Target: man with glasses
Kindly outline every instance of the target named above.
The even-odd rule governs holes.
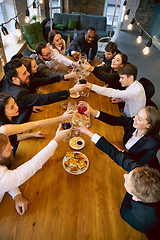
[[[44,43],[41,42],[37,44],[35,49],[37,54],[35,58],[36,62],[38,66],[38,68],[37,70],[39,74],[40,75],[44,77],[46,77],[63,75],[65,74],[56,73],[54,70],[54,68],[52,68],[52,64],[51,63],[55,61],[51,59],[51,55],[50,48]],[[48,63],[49,61],[49,65]]]

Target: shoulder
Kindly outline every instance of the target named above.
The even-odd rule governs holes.
[[[147,137],[146,135],[142,137],[147,140],[147,142],[151,147],[158,146],[160,147],[160,138],[156,137],[157,136],[153,136]]]

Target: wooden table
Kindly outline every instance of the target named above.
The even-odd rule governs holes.
[[[130,239],[143,240],[147,239],[144,235],[135,230],[122,220],[119,212],[122,200],[125,194],[123,173],[124,175],[125,171],[117,165],[104,153],[97,149],[89,137],[81,134],[86,143],[85,147],[81,151],[88,157],[90,164],[89,169],[83,174],[75,176],[70,174],[65,171],[62,165],[62,160],[67,151],[72,151],[67,142],[61,142],[53,155],[43,167],[36,174],[20,187],[23,194],[30,202],[28,210],[22,217],[17,213],[14,206],[14,202],[7,193],[0,205],[0,239],[7,240],[11,239],[18,240],[119,240],[128,240]],[[20,142],[13,167],[16,167],[30,159],[39,151],[54,137],[58,124],[56,124],[39,129],[47,136],[47,140],[37,139],[30,139]],[[95,119],[91,116],[91,124],[90,129],[95,132],[106,137],[111,142],[121,147],[123,146],[122,141],[124,132],[122,127],[113,127],[103,123]],[[74,100],[77,102],[81,99],[86,100],[93,107],[107,112],[114,115],[119,115],[118,105],[112,105],[109,98],[90,92],[90,98],[82,97]],[[64,112],[59,102],[44,107],[44,112],[36,114],[32,114],[31,120],[36,120],[60,115]],[[74,84],[72,79],[70,82],[62,82],[46,86],[41,88],[43,92],[58,91],[62,89],[67,89]],[[103,86],[103,82],[97,79],[91,74],[88,80]],[[64,66],[61,70],[67,70]]]

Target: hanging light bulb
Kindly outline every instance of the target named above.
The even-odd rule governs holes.
[[[144,49],[142,51],[144,55],[145,55],[149,54],[151,45],[152,43],[152,39],[150,38],[146,43],[146,45]]]
[[[125,11],[126,9],[127,1],[125,0],[123,6],[122,10]]]
[[[20,25],[16,19],[15,21],[15,27],[16,31],[15,29],[16,35],[17,37],[21,37],[21,34]]]
[[[2,31],[5,37],[5,39],[7,43],[11,43],[12,41],[12,39],[9,33],[8,34],[8,30],[2,25]]]
[[[124,20],[128,20],[129,15],[130,11],[130,9],[128,9],[125,15]]]
[[[136,40],[137,43],[140,44],[142,42],[143,30],[140,30],[140,33]]]
[[[30,13],[27,7],[26,13],[25,22],[28,23],[30,22],[30,18],[29,17]]]
[[[36,15],[37,15],[38,11],[37,10],[35,0],[33,3],[33,14]]]
[[[42,4],[43,2],[43,0],[39,0],[39,3]]]
[[[128,30],[132,30],[134,22],[135,22],[135,19],[133,18],[129,25],[127,27]]]

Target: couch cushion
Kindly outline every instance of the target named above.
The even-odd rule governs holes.
[[[83,13],[80,17],[80,29],[86,29],[90,27],[94,27],[97,30],[101,30],[105,31],[107,22],[106,17],[101,16],[85,15]]]
[[[55,29],[62,30],[62,31],[66,30],[67,26],[62,24],[58,24],[54,26]]]
[[[80,20],[80,16],[81,15],[77,14],[72,15],[74,14],[59,13],[54,13],[54,17],[53,21],[55,25],[60,24],[67,25],[68,27],[69,23],[69,19],[78,20]]]
[[[68,29],[72,30],[77,29],[77,28],[79,21],[80,20],[77,20],[69,19],[69,22]]]

